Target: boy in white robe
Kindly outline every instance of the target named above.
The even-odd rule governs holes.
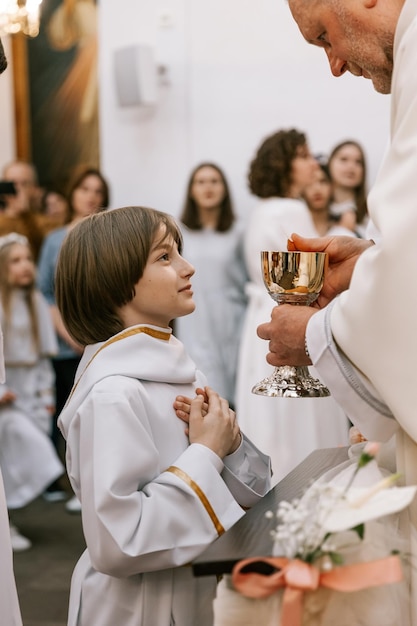
[[[270,461],[241,434],[234,413],[219,395],[206,386],[204,396],[194,394],[207,383],[172,332],[169,323],[177,317],[191,313],[195,308],[190,280],[195,270],[181,255],[181,234],[173,219],[165,213],[139,207],[126,207],[88,217],[70,231],[59,255],[56,277],[57,303],[69,333],[86,348],[76,375],[74,387],[58,423],[67,443],[67,469],[74,492],[81,501],[83,527],[87,548],[77,564],[72,579],[68,625],[73,626],[196,626],[210,626],[213,620],[212,606],[216,585],[216,578],[194,579],[189,563],[244,514],[244,509],[256,503],[270,488]],[[176,396],[192,398],[187,426],[175,413]]]

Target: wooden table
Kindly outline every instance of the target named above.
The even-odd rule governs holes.
[[[312,453],[280,482],[259,502],[251,509],[236,524],[220,537],[192,563],[193,571],[195,576],[216,575],[231,573],[233,566],[241,559],[259,556],[270,556],[272,552],[272,540],[268,532],[278,524],[276,518],[270,520],[264,515],[268,511],[276,512],[279,502],[283,500],[289,501],[300,496],[310,484],[325,472],[348,459],[347,447],[316,450]]]

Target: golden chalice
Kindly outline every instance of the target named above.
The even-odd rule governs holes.
[[[270,296],[278,305],[284,303],[308,306],[317,298],[323,285],[327,254],[315,252],[261,251],[261,262],[264,284]],[[319,380],[312,377],[309,372],[308,367],[286,365],[275,368],[273,374],[261,381],[252,388],[253,393],[264,396],[297,398],[310,397],[326,397],[330,395],[329,390]]]

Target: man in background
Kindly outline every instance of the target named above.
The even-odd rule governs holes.
[[[14,183],[16,194],[3,194],[2,199],[3,206],[0,215],[0,237],[14,231],[27,237],[31,245],[35,260],[37,260],[43,240],[46,234],[59,226],[60,222],[57,218],[39,213],[41,190],[38,184],[36,167],[31,163],[20,160],[14,160],[3,167],[2,176],[3,180]]]
[[[20,160],[14,160],[3,167],[2,179],[14,182],[15,194],[7,196],[7,200],[8,212],[12,215],[17,215],[28,210],[36,211],[40,210],[40,198],[42,191],[38,184],[37,172],[35,166],[31,163]]]
[[[290,9],[305,40],[325,50],[333,76],[341,76],[346,72],[371,80],[376,91],[385,94],[391,93],[391,134],[389,147],[368,200],[369,213],[376,230],[371,241],[340,238],[304,239],[294,235],[292,249],[328,252],[330,264],[325,284],[316,308],[283,306],[274,308],[271,321],[258,327],[259,336],[270,341],[267,359],[270,364],[314,365],[335,398],[365,437],[386,442],[395,433],[398,471],[403,474],[407,484],[417,484],[417,422],[415,404],[417,337],[416,311],[417,235],[417,0],[358,0],[348,3],[337,0],[289,0]],[[417,554],[417,502],[410,506],[412,601],[412,623],[417,625],[417,570],[414,565]]]

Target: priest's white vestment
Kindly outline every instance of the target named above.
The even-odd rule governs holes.
[[[392,78],[391,127],[390,145],[368,200],[369,214],[381,236],[377,244],[364,252],[356,264],[349,289],[338,297],[333,304],[312,317],[307,327],[307,342],[314,364],[336,399],[367,438],[384,441],[396,433],[398,470],[404,473],[406,484],[417,484],[417,422],[416,407],[417,299],[415,285],[417,267],[417,0],[405,0],[397,26],[394,43],[394,69]],[[417,624],[417,503],[413,502],[410,511],[410,534],[412,542],[412,572],[413,624]]]

